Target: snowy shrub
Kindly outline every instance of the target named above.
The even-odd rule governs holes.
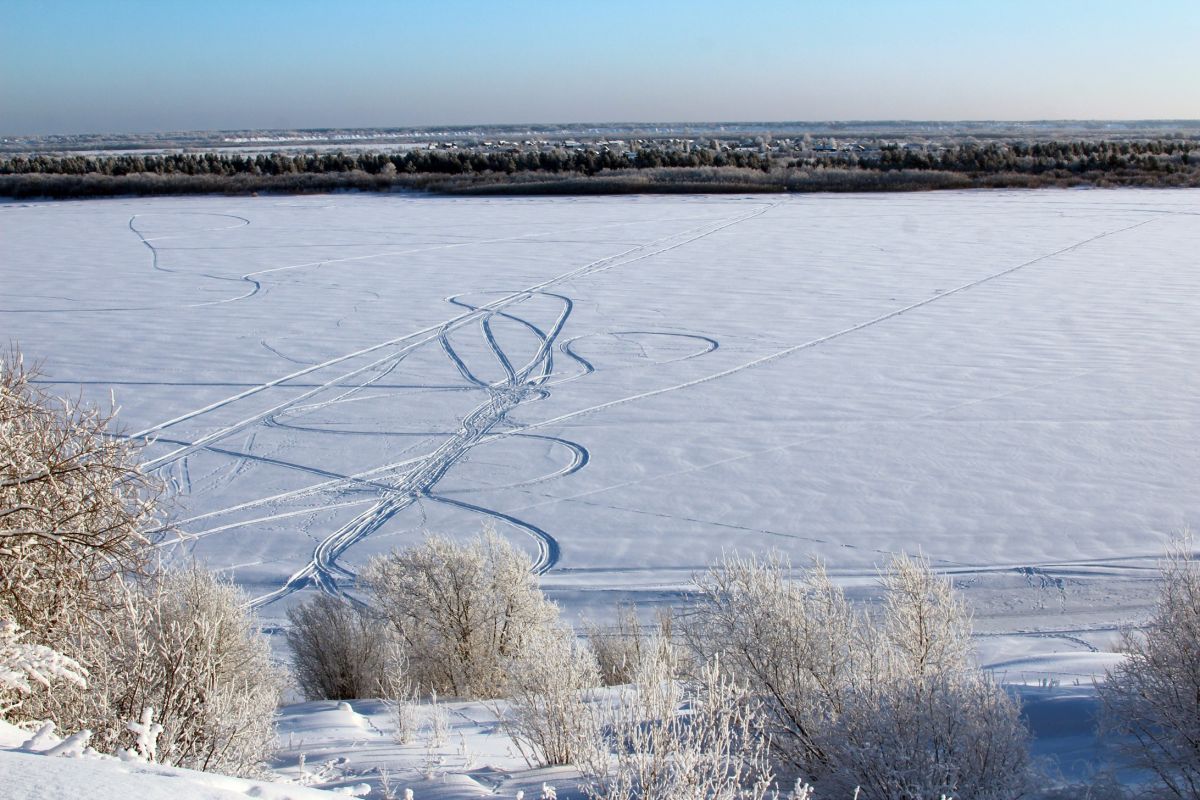
[[[141,732],[128,724],[135,719],[157,727],[154,754],[159,761],[182,767],[241,775],[254,774],[273,746],[275,712],[279,698],[280,676],[270,661],[268,643],[256,630],[253,618],[242,607],[244,599],[236,589],[199,568],[167,573],[126,591],[124,605],[78,643],[82,661],[89,666],[89,687],[87,692],[57,692],[38,710],[66,730],[84,727],[96,732],[91,744],[103,752],[146,748]]]
[[[61,681],[71,683],[81,688],[86,688],[86,670],[74,660],[49,647],[24,641],[25,632],[13,621],[0,619],[0,720],[20,705],[20,696],[32,693],[34,684],[50,689],[53,683]]]
[[[763,698],[772,738],[773,754],[789,772],[812,777],[829,769],[831,722],[844,712],[853,684],[852,675],[862,636],[861,624],[840,589],[833,585],[819,565],[802,573],[797,581],[787,580],[788,564],[776,555],[765,561],[728,557],[697,578],[701,600],[683,628],[684,639],[696,655],[705,661],[718,656],[724,671],[747,684]]]
[[[856,613],[819,566],[803,572],[797,581],[787,581],[788,564],[778,557],[764,561],[728,558],[699,579],[702,599],[684,633],[689,646],[701,656],[720,659],[722,669],[764,700],[773,753],[786,773],[813,779],[822,796],[850,796],[859,787],[862,800],[918,800],[942,795],[987,800],[1020,797],[1025,790],[1028,765],[1027,735],[1014,701],[971,663],[969,615],[946,581],[934,575],[925,562],[898,556],[881,579],[886,596],[882,613],[874,618]]]
[[[393,740],[399,744],[409,744],[413,742],[420,723],[421,707],[419,696],[416,688],[406,681],[393,686],[392,696],[386,701],[393,727]]]
[[[680,655],[670,642],[659,642],[637,667],[633,684],[617,690],[611,702],[594,704],[577,761],[586,795],[594,800],[761,800],[771,793],[773,777],[768,757],[761,706],[744,685],[722,673],[715,662],[704,665],[690,681],[676,681]]]
[[[112,596],[105,586],[115,577],[142,569],[148,551],[143,531],[156,523],[155,501],[161,486],[138,470],[135,443],[110,434],[112,414],[42,392],[33,382],[37,371],[27,368],[17,350],[0,355],[0,618],[10,619],[27,631],[31,641],[55,647],[74,631],[81,617],[105,606]]]
[[[543,596],[531,571],[532,563],[526,555],[489,530],[465,545],[432,536],[419,545],[371,560],[360,577],[399,638],[412,680],[424,691],[435,690],[447,695],[488,699],[502,696],[506,686],[506,667],[535,632],[557,621],[558,609]]]
[[[854,697],[834,726],[841,745],[833,752],[835,773],[828,785],[845,793],[861,785],[863,798],[893,798],[911,800],[941,796],[990,800],[1010,800],[1025,794],[1028,778],[1028,732],[1020,719],[1019,707],[1003,690],[971,663],[970,615],[947,581],[935,575],[924,560],[895,557],[882,578],[886,598],[882,618],[867,626],[866,649],[876,656],[873,668],[855,676]]]
[[[669,609],[662,609],[657,617],[658,629],[655,633],[646,629],[639,619],[634,604],[623,604],[618,606],[615,625],[609,628],[589,626],[587,630],[588,642],[597,659],[603,685],[612,686],[631,683],[638,666],[644,658],[646,649],[656,637],[670,639],[672,634],[672,615]]]
[[[242,773],[254,770],[272,744],[278,681],[264,639],[258,635],[237,591],[199,570],[147,577],[148,543],[143,531],[156,523],[156,502],[161,486],[137,469],[137,446],[109,431],[112,415],[42,393],[32,383],[33,375],[15,351],[0,362],[0,619],[10,620],[0,634],[0,672],[9,692],[21,692],[20,720],[51,720],[61,731],[93,732],[91,742],[99,751],[138,753],[186,767]],[[12,710],[9,698],[0,695],[0,703]],[[50,676],[65,679],[51,688]]]
[[[1108,674],[1104,683],[1098,685],[1107,727],[1129,738],[1128,754],[1135,765],[1153,772],[1165,786],[1171,797],[1200,798],[1200,564],[1188,549],[1186,540],[1176,545],[1162,566],[1162,585],[1152,617],[1143,631],[1125,631],[1123,644],[1128,657]]]
[[[600,684],[599,670],[594,654],[577,639],[568,627],[545,628],[531,637],[519,655],[510,662],[506,691],[508,699],[507,710],[498,714],[502,725],[531,766],[565,765],[573,762],[579,750],[584,721],[588,715],[589,690]]]
[[[321,594],[288,610],[287,615],[291,625],[285,636],[291,651],[294,674],[301,690],[308,700],[332,699],[336,700],[374,697],[388,697],[394,693],[394,684],[403,681],[403,665],[390,630],[382,620],[365,608],[333,596]]]
[[[445,746],[447,742],[450,728],[449,714],[445,706],[439,702],[438,693],[434,690],[430,695],[428,704],[424,707],[424,726],[426,733],[426,742],[430,750],[437,749]]]

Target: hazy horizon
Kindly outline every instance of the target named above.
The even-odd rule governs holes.
[[[921,125],[969,126],[993,123],[999,126],[1014,125],[1093,125],[1107,123],[1132,126],[1180,123],[1200,126],[1200,117],[1181,118],[1119,118],[1005,119],[982,118],[970,119],[917,119],[913,118],[841,119],[708,119],[682,120],[670,119],[554,120],[532,120],[509,122],[499,122],[483,120],[445,122],[417,125],[332,125],[279,128],[268,126],[255,126],[216,128],[120,130],[83,130],[64,133],[7,133],[6,137],[99,136],[149,136],[193,133],[198,134],[266,132],[286,132],[422,130],[436,131],[493,128],[561,128],[568,131],[592,127],[634,128],[640,126],[670,128],[717,126],[779,126],[782,130],[790,127],[851,126],[855,127]]]
[[[1168,120],[1200,118],[1200,99],[1189,84],[1200,71],[1200,52],[1192,41],[1200,23],[1200,4],[1174,0],[1151,0],[1133,14],[1120,2],[1011,3],[976,7],[944,0],[917,0],[902,4],[872,0],[841,6],[756,0],[735,9],[713,2],[665,2],[648,9],[624,0],[585,9],[529,0],[500,5],[472,0],[455,0],[431,8],[380,0],[344,5],[313,1],[243,5],[224,0],[204,4],[131,2],[103,9],[78,0],[15,0],[6,8],[11,37],[0,59],[0,136],[212,130],[459,126],[493,124],[559,124],[576,120],[658,120],[671,122],[885,120],[937,121]]]

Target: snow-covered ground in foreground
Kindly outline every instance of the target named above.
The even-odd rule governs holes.
[[[145,456],[173,485],[183,543],[163,541],[164,555],[226,570],[250,593],[269,622],[312,588],[344,592],[364,559],[434,531],[466,537],[486,518],[530,549],[548,589],[570,615],[605,619],[615,601],[678,602],[691,574],[727,549],[784,551],[799,563],[816,556],[856,597],[871,598],[876,567],[897,551],[920,552],[955,580],[974,607],[982,660],[1013,684],[1087,687],[1121,624],[1139,619],[1153,590],[1152,571],[1171,534],[1198,522],[1200,461],[1200,191],[1109,190],[818,196],[457,199],[381,195],[140,199],[0,205],[0,335],[43,362],[50,389],[103,402],[114,392],[128,433],[155,438]]]
[[[444,703],[448,729],[441,742],[433,740],[428,723],[428,705],[423,708],[425,722],[407,745],[395,742],[395,718],[383,702],[366,700],[343,703],[328,701],[292,705],[283,709],[279,730],[280,752],[271,766],[290,781],[300,778],[300,755],[311,774],[325,768],[323,785],[333,788],[369,784],[380,797],[382,774],[397,794],[410,787],[416,800],[465,800],[486,795],[516,799],[518,791],[533,800],[545,782],[553,786],[561,800],[583,797],[576,772],[569,768],[529,769],[496,721],[496,711],[504,712],[504,703]],[[1115,763],[1115,741],[1098,737],[1096,729],[1097,699],[1092,683],[1063,685],[1047,678],[1033,685],[1009,687],[1020,699],[1034,737],[1032,751],[1035,767],[1047,776],[1047,785],[1088,783]],[[1085,654],[1046,659],[1042,667],[1050,673],[1066,669],[1099,673],[1116,661],[1114,654]],[[1145,779],[1129,771],[1119,775],[1126,780]]]
[[[0,794],[12,800],[36,800],[80,797],[114,800],[136,797],[151,800],[221,800],[244,796],[284,800],[314,800],[332,796],[308,786],[373,798],[403,797],[405,788],[412,790],[414,800],[471,800],[487,796],[515,800],[520,792],[532,800],[541,796],[543,783],[553,787],[559,800],[582,800],[576,771],[566,767],[530,769],[496,721],[496,711],[504,712],[504,703],[441,703],[446,722],[440,738],[432,732],[430,705],[419,708],[415,729],[408,743],[397,742],[395,716],[386,704],[377,700],[307,702],[283,708],[278,733],[279,752],[270,765],[279,782],[266,783],[95,756],[68,758],[44,755],[57,739],[21,749],[31,736],[0,721],[0,772],[5,778]],[[1035,763],[1057,782],[1085,782],[1111,764],[1113,743],[1097,739],[1094,722],[1097,705],[1093,686],[1046,685],[1017,688],[1035,736],[1033,751]],[[1075,657],[1074,669],[1102,669],[1113,661],[1112,655],[1087,654]],[[1051,670],[1064,665],[1045,664]]]
[[[434,736],[429,705],[421,706],[410,742],[397,742],[395,717],[386,704],[377,700],[307,702],[283,708],[278,733],[279,751],[270,766],[280,782],[270,784],[93,756],[66,758],[43,755],[57,740],[21,750],[31,735],[0,722],[0,774],[4,775],[3,797],[18,800],[83,797],[112,800],[136,797],[151,800],[223,800],[234,797],[310,800],[331,796],[305,785],[372,798],[403,797],[405,788],[412,790],[414,800],[472,800],[486,796],[514,800],[520,791],[531,800],[541,796],[543,783],[553,787],[559,800],[582,800],[576,771],[566,767],[530,769],[496,721],[496,712],[505,710],[503,703],[443,703],[444,734]],[[1033,751],[1035,762],[1055,782],[1086,782],[1111,765],[1113,743],[1097,739],[1095,728],[1096,698],[1092,685],[1046,685],[1016,688],[1035,736]],[[1102,669],[1113,661],[1112,655],[1084,654],[1071,669]]]
[[[249,797],[271,800],[335,800],[339,795],[300,786],[271,781],[255,781],[152,764],[122,761],[114,757],[98,755],[83,748],[69,749],[67,755],[53,754],[53,749],[64,744],[55,736],[44,737],[40,740],[0,719],[0,795],[9,800],[170,800],[232,800]]]

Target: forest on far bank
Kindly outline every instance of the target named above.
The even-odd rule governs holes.
[[[19,199],[227,193],[413,190],[457,194],[593,194],[713,192],[905,191],[935,189],[1095,186],[1200,187],[1200,140],[1180,139],[965,143],[936,145],[869,142],[865,144],[801,144],[785,150],[768,142],[692,141],[672,139],[616,148],[607,144],[443,145],[392,152],[206,152],[106,154],[16,155],[0,159],[0,196]]]

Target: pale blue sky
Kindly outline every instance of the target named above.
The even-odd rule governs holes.
[[[177,0],[108,2],[5,0],[0,7],[0,135],[274,127],[390,126],[528,122],[888,119],[1200,118],[1200,1],[950,0],[788,2],[765,0],[603,2],[470,0],[323,2],[319,0]]]

